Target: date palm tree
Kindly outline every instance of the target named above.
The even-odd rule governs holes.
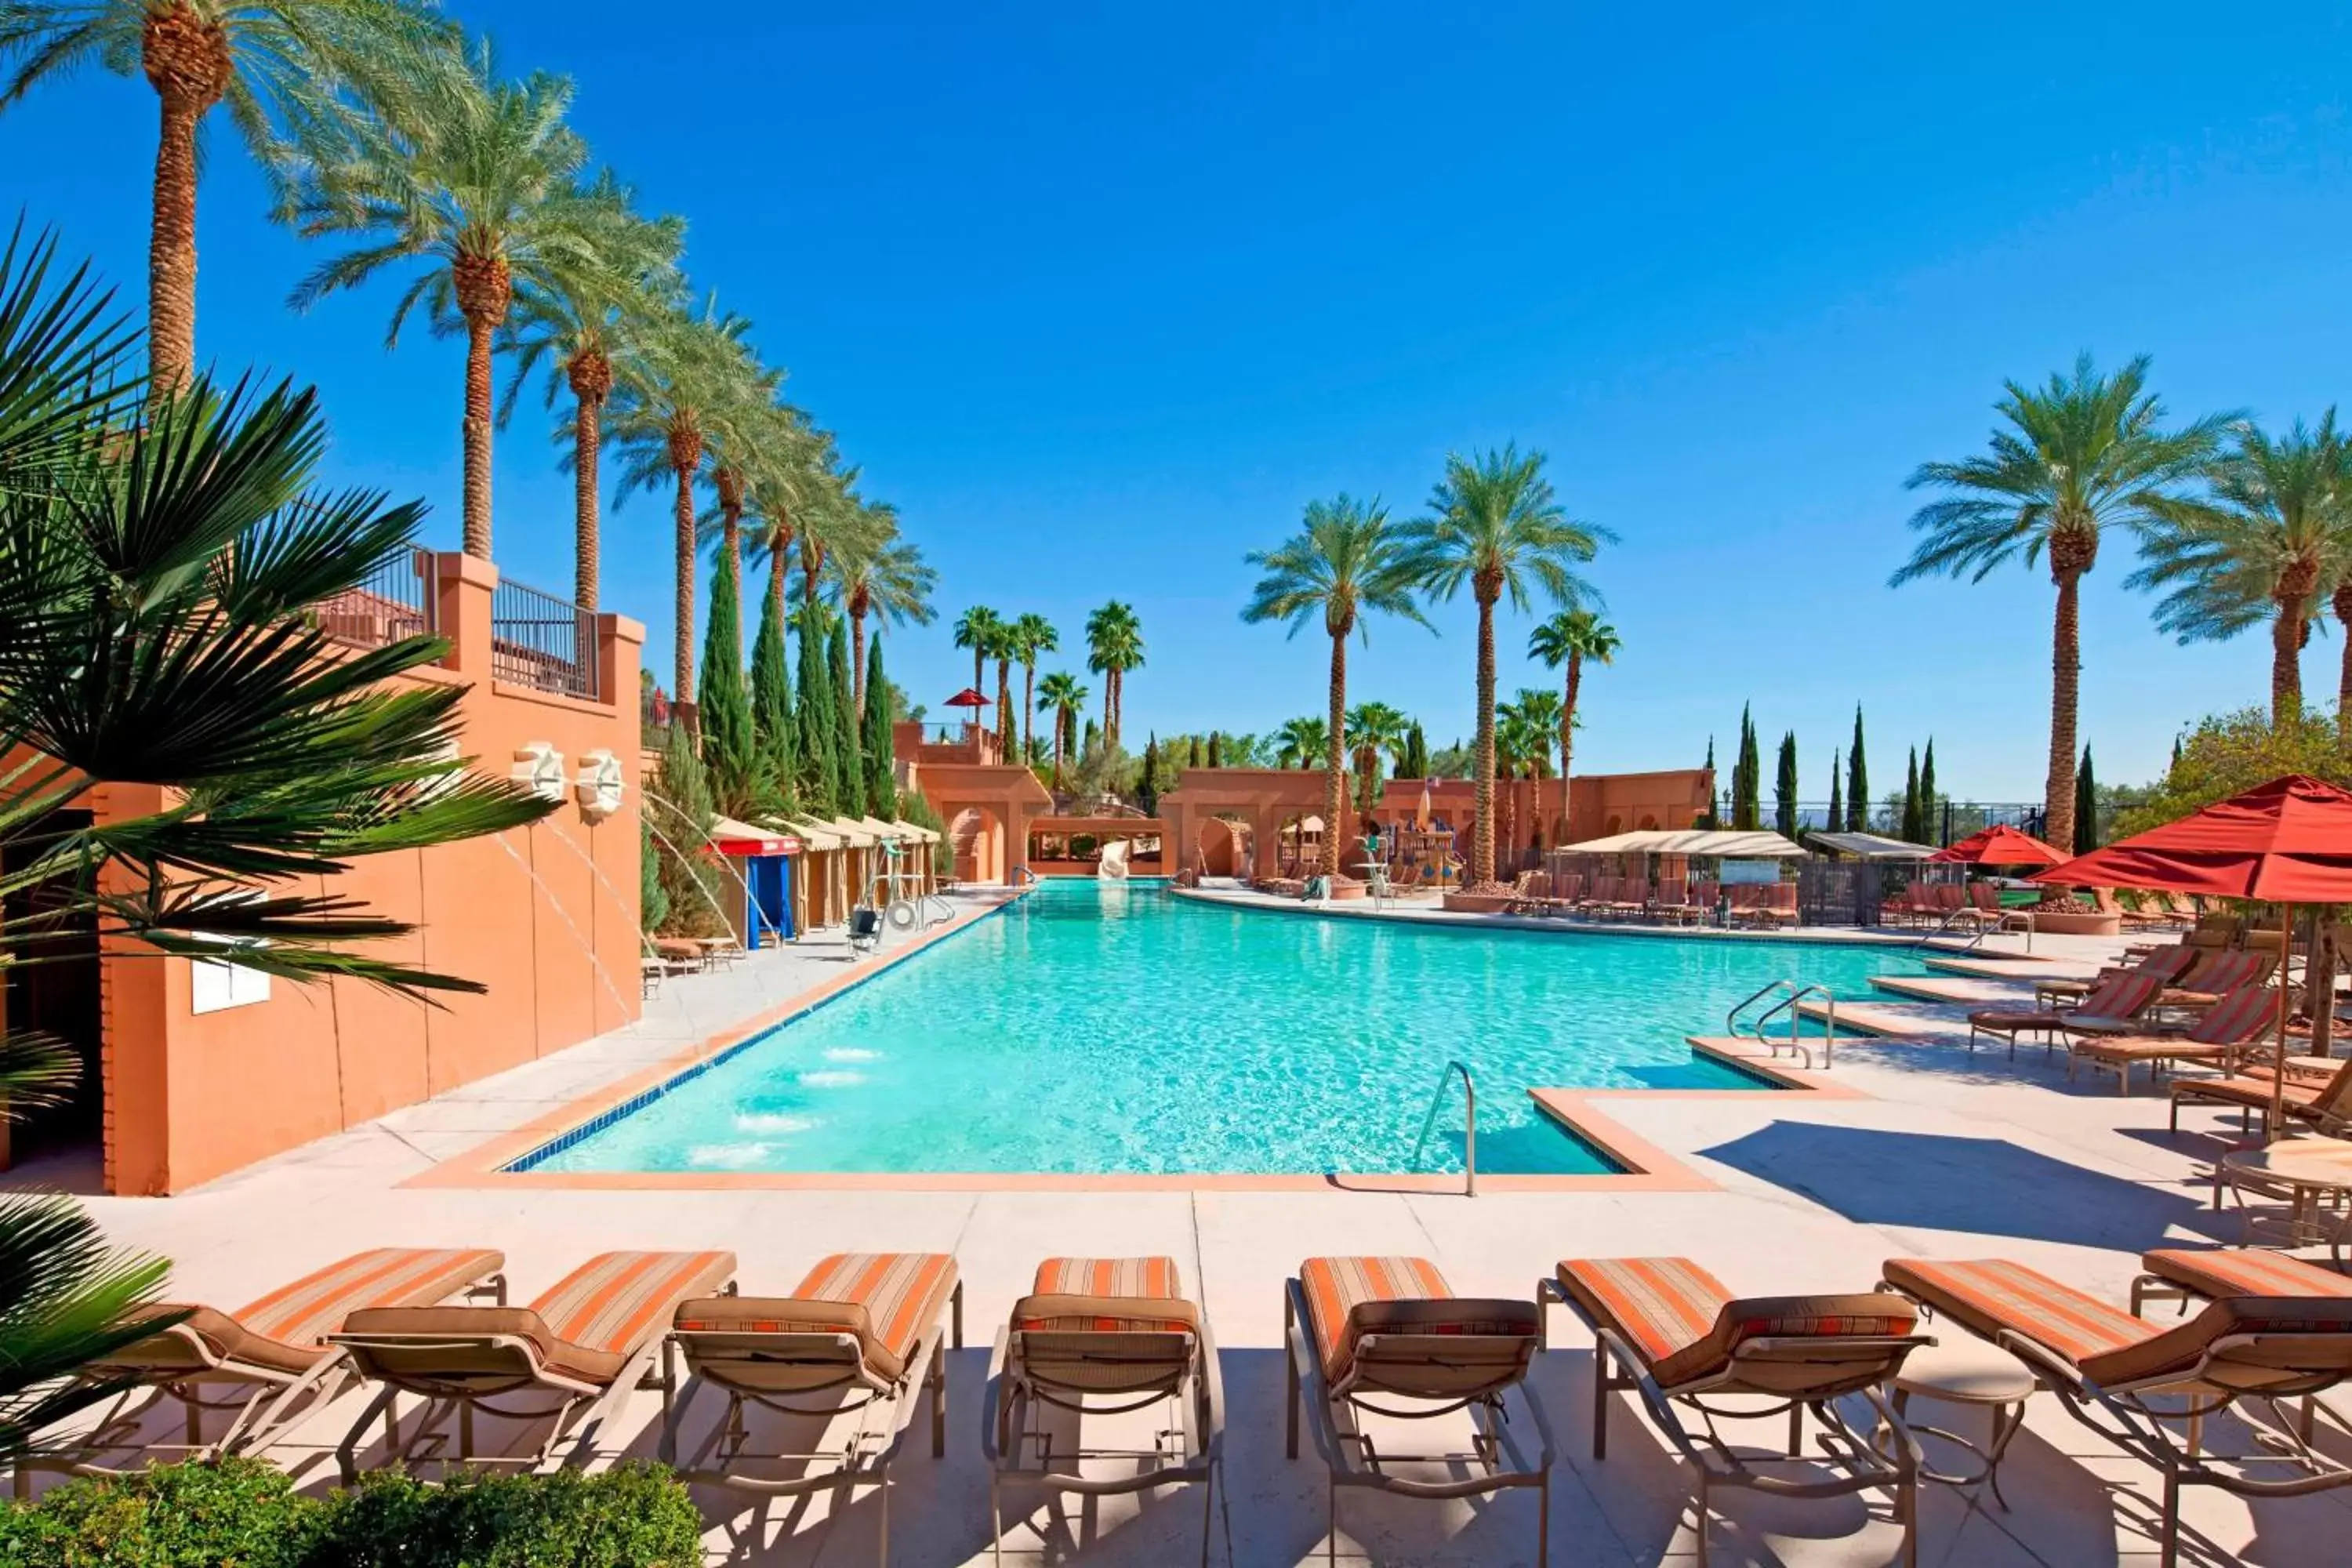
[[[1105,740],[1113,745],[1117,742],[1123,716],[1124,674],[1144,664],[1145,649],[1139,620],[1131,605],[1114,599],[1090,614],[1084,628],[1089,649],[1089,669],[1105,677]]]
[[[1286,721],[1276,731],[1273,739],[1276,748],[1276,767],[1289,769],[1307,769],[1320,764],[1328,766],[1330,751],[1330,730],[1327,720],[1319,716],[1306,715]]]
[[[2146,389],[2149,360],[2141,355],[2112,375],[2102,375],[2085,353],[2068,374],[2055,373],[2039,389],[2010,381],[1995,407],[2001,418],[1984,454],[1954,461],[1925,462],[1906,480],[1908,488],[1950,492],[1914,512],[1909,526],[1921,536],[1910,558],[1890,579],[1896,585],[1925,576],[1966,576],[1976,582],[2012,561],[2046,565],[2057,591],[2053,626],[2053,684],[2043,837],[2060,844],[2072,843],[2080,675],[2079,598],[2081,579],[2093,568],[2107,529],[2140,535],[2158,525],[2212,457],[2231,416],[2213,416],[2169,431],[2161,402]]]
[[[866,502],[864,522],[832,561],[833,592],[849,617],[856,703],[862,713],[866,679],[865,627],[871,616],[878,633],[892,625],[929,626],[936,616],[929,598],[937,584],[937,573],[924,562],[919,546],[898,536],[897,508],[887,502]]]
[[[1038,687],[1038,695],[1053,716],[1052,768],[1055,787],[1060,788],[1067,749],[1075,738],[1077,723],[1090,693],[1076,676],[1066,672],[1053,672],[1044,677]]]
[[[462,687],[394,679],[446,655],[446,642],[420,636],[362,652],[336,648],[311,611],[408,556],[424,510],[370,491],[321,489],[326,429],[313,394],[286,385],[218,387],[201,378],[150,405],[142,378],[114,379],[141,344],[86,269],[59,273],[53,244],[16,236],[0,248],[0,751],[28,761],[0,774],[0,893],[45,889],[43,912],[0,926],[0,964],[14,969],[54,957],[55,931],[86,921],[112,959],[221,958],[299,984],[345,978],[415,997],[481,985],[355,950],[414,932],[335,890],[352,859],[500,832],[538,820],[551,808],[457,753]],[[73,1384],[76,1371],[184,1316],[153,1306],[164,1263],[115,1249],[71,1197],[22,1192],[0,1198],[0,1464],[14,1458],[37,1433],[113,1392],[100,1380]],[[20,1026],[0,1028],[0,1118],[14,1121],[60,1103],[81,1068],[65,1043]],[[161,786],[162,808],[72,824],[114,780]]]
[[[1497,778],[1505,783],[1521,778],[1538,782],[1549,774],[1549,754],[1557,729],[1559,697],[1548,689],[1521,689],[1514,701],[1497,703],[1496,732]],[[1508,846],[1513,869],[1528,837],[1518,820],[1517,793],[1505,789],[1504,843]]]
[[[745,622],[742,601],[743,529],[751,475],[757,469],[762,445],[775,435],[772,412],[783,373],[764,368],[748,353],[720,361],[720,373],[711,384],[703,423],[715,506],[698,524],[698,543],[715,559],[731,563],[737,597],[735,607],[740,664],[741,629]]]
[[[419,79],[408,123],[372,117],[344,117],[339,135],[321,138],[297,167],[286,215],[304,237],[354,237],[360,247],[328,259],[295,287],[289,301],[299,310],[404,263],[424,263],[396,303],[385,342],[394,347],[408,316],[422,304],[436,334],[464,336],[463,520],[465,552],[486,560],[491,555],[495,348],[519,285],[552,289],[565,273],[593,273],[600,265],[598,241],[612,226],[612,203],[597,187],[578,183],[587,158],[585,143],[563,123],[572,93],[569,79],[545,73],[502,82],[486,45]]]
[[[673,700],[676,710],[690,730],[694,725],[694,647],[698,545],[695,488],[707,457],[706,418],[743,373],[749,356],[743,340],[750,324],[709,300],[698,315],[675,309],[666,312],[617,360],[610,437],[619,458],[617,497],[669,487],[673,500],[675,574]]]
[[[1011,637],[1024,671],[1021,755],[1025,760],[1034,754],[1034,724],[1036,663],[1043,655],[1059,651],[1058,632],[1042,614],[1026,611],[1011,622]]]
[[[404,0],[0,0],[0,59],[8,72],[0,88],[0,109],[21,99],[38,83],[92,62],[119,76],[142,75],[158,97],[161,122],[152,179],[149,279],[149,385],[159,394],[179,389],[194,373],[199,135],[205,115],[224,103],[247,149],[275,174],[294,142],[322,122],[350,115],[393,116],[413,74],[436,68],[434,57],[453,47],[454,29],[427,5]]]
[[[1384,762],[1401,750],[1412,723],[1406,715],[1390,704],[1375,701],[1357,704],[1346,713],[1346,741],[1357,780],[1357,810],[1360,817],[1368,816],[1377,805]]]
[[[1244,559],[1263,573],[1241,613],[1245,623],[1285,622],[1290,637],[1315,621],[1330,639],[1326,729],[1326,820],[1329,825],[1322,847],[1323,874],[1337,877],[1347,722],[1347,644],[1351,636],[1369,637],[1369,617],[1375,614],[1395,615],[1427,624],[1415,602],[1402,531],[1393,526],[1379,500],[1361,501],[1344,494],[1307,504],[1300,531],[1272,551],[1250,552]]]
[[[2352,451],[2330,407],[2315,430],[2298,421],[2276,441],[2248,422],[2233,430],[2233,444],[2210,466],[2205,495],[2168,506],[2146,539],[2144,564],[2126,581],[2129,586],[2171,590],[2157,605],[2156,623],[2184,643],[2226,639],[2267,619],[2273,646],[2271,692],[2274,725],[2299,721],[2304,711],[2300,658],[2322,591],[2343,580],[2352,563]]]
[[[1477,609],[1475,784],[1476,824],[1469,892],[1496,892],[1492,812],[1495,769],[1495,607],[1507,595],[1515,609],[1528,606],[1533,587],[1561,606],[1576,607],[1599,597],[1576,571],[1614,536],[1603,528],[1569,520],[1543,473],[1544,456],[1510,447],[1470,456],[1453,454],[1429,500],[1430,514],[1408,526],[1412,575],[1433,597],[1450,599],[1467,584]]]
[[[973,676],[971,689],[976,693],[983,690],[984,663],[1004,622],[999,612],[988,606],[977,605],[969,608],[959,617],[952,630],[953,647],[971,650],[973,659]]]
[[[1560,778],[1562,782],[1560,834],[1564,842],[1571,842],[1570,768],[1574,729],[1583,665],[1587,659],[1604,665],[1611,664],[1621,645],[1617,632],[1591,608],[1573,607],[1559,609],[1532,630],[1528,653],[1549,668],[1564,669],[1564,688],[1558,729]]]
[[[500,429],[509,422],[520,391],[534,375],[543,375],[546,406],[552,410],[566,391],[572,397],[572,418],[558,437],[575,483],[575,602],[585,611],[598,606],[601,568],[601,458],[603,415],[614,386],[615,346],[655,322],[682,285],[677,269],[684,224],[676,218],[645,219],[633,211],[632,193],[607,170],[589,189],[584,215],[597,221],[591,267],[553,269],[544,279],[527,275],[517,282],[512,305],[496,347],[509,357],[510,374],[497,416]]]
[[[781,622],[787,614],[787,575],[797,560],[798,519],[803,511],[818,504],[835,473],[833,437],[815,426],[805,413],[780,400],[772,404],[766,416],[770,428],[757,447],[746,484],[747,508],[756,524],[752,537],[752,557],[764,560],[767,569],[767,591]]]

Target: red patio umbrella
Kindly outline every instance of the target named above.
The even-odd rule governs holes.
[[[945,700],[943,706],[976,709],[990,705],[990,700],[972,688],[967,687]]]
[[[2288,988],[2285,966],[2292,942],[2294,903],[2352,903],[2352,794],[2306,775],[2287,775],[2205,808],[2179,820],[2117,842],[2035,875],[2036,882],[2166,890],[2278,903],[2283,906],[2280,994],[2277,1020],[2278,1056],[2270,1121],[2271,1136],[2276,1138],[2283,1117]]]
[[[2006,825],[1988,827],[1934,853],[1928,858],[1933,862],[2000,866],[2056,866],[2068,857],[2045,842]]]

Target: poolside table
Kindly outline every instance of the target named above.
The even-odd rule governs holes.
[[[2345,1268],[2347,1231],[2352,1229],[2352,1215],[2345,1202],[2352,1197],[2352,1141],[2306,1136],[2238,1149],[2222,1155],[2216,1174],[2228,1184],[2244,1215],[2250,1238],[2261,1237],[2277,1222],[2246,1209],[2244,1195],[2247,1191],[2273,1194],[2284,1188],[2288,1194],[2289,1212],[2273,1245],[2288,1248],[2326,1243],[2335,1267]]]
[[[1913,1349],[1887,1386],[1893,1408],[1916,1434],[1931,1436],[1966,1451],[1976,1461],[1970,1472],[1941,1471],[1924,1464],[1918,1473],[1927,1479],[1959,1488],[1987,1486],[2004,1510],[2009,1507],[2000,1489],[1997,1471],[2006,1449],[2022,1423],[2027,1402],[2038,1385],[2033,1372],[2017,1356],[1979,1337],[1949,1327],[1934,1343]],[[1990,1436],[1982,1446],[1956,1432],[1910,1420],[1908,1406],[1913,1396],[1988,1409],[1991,1425]]]

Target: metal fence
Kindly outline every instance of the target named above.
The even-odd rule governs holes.
[[[592,701],[600,700],[594,612],[520,584],[501,579],[495,590],[492,607],[492,672],[497,679]]]
[[[359,648],[383,647],[408,637],[433,634],[437,628],[434,558],[431,552],[413,547],[378,564],[361,583],[320,603],[312,609],[320,630],[337,640]]]
[[[1941,797],[1927,817],[1926,839],[1937,847],[1951,844],[1990,826],[2008,826],[2042,837],[2046,816],[2041,802],[1980,802]],[[1830,824],[1828,801],[1798,801],[1795,814],[1798,827],[1809,831],[1846,830],[1846,823]],[[1900,837],[1900,812],[1883,802],[1874,803],[1867,814],[1867,831]],[[1728,824],[1732,819],[1731,796],[1727,793],[1719,795],[1717,805],[1717,821]],[[1768,793],[1759,809],[1763,827],[1775,826],[1775,807]]]

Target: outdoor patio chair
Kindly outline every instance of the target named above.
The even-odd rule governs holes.
[[[2285,1417],[2277,1403],[2328,1392],[2352,1379],[2352,1297],[2264,1294],[2221,1297],[2179,1326],[2165,1329],[2014,1262],[1891,1259],[1883,1271],[1889,1288],[2019,1356],[2078,1420],[2160,1471],[2159,1566],[2178,1563],[2182,1488],[2205,1485],[2247,1499],[2298,1496],[2352,1484],[2352,1468],[2312,1446],[2307,1403],[2300,1419]],[[2255,1438],[2243,1451],[2223,1453],[2211,1447],[2210,1416],[2232,1410]]]
[[[1689,882],[1683,881],[1661,885],[1652,907],[1654,912],[1659,919],[1679,925],[1698,924],[1704,920],[1704,910],[1693,898]]]
[[[1285,1311],[1289,1396],[1285,1453],[1297,1458],[1302,1399],[1318,1451],[1327,1466],[1327,1542],[1337,1563],[1337,1490],[1352,1486],[1412,1498],[1447,1500],[1523,1488],[1536,1492],[1538,1527],[1535,1562],[1549,1560],[1549,1479],[1555,1451],[1548,1418],[1525,1380],[1542,1342],[1540,1312],[1526,1300],[1456,1298],[1433,1264],[1416,1257],[1309,1258],[1286,1287]],[[1360,1425],[1365,1415],[1390,1420],[1438,1418],[1466,1411],[1474,1430],[1468,1451],[1407,1452],[1375,1440]],[[1536,1456],[1526,1453],[1524,1429],[1511,1426],[1507,1405],[1514,1392],[1539,1443]],[[1454,1472],[1442,1477],[1400,1474],[1396,1469],[1441,1467]]]
[[[584,1442],[649,1372],[657,1334],[681,1301],[730,1288],[737,1264],[731,1252],[622,1251],[593,1257],[526,1306],[384,1307],[353,1311],[330,1341],[346,1350],[361,1376],[379,1385],[337,1450],[345,1484],[357,1480],[357,1455],[368,1427],[381,1416],[385,1433],[384,1463],[405,1465],[437,1459],[484,1463],[473,1451],[477,1415],[550,1423],[547,1436],[527,1464],[544,1468],[569,1434]],[[404,1435],[397,1409],[403,1393],[425,1401]],[[516,1407],[492,1403],[510,1395],[550,1402]]]
[[[2073,1037],[2073,1024],[2061,1026],[2068,1034],[2068,1077],[2071,1082],[2078,1063],[2117,1072],[2119,1094],[2128,1094],[2130,1068],[2137,1063],[2158,1064],[2182,1060],[2230,1060],[2249,1042],[2259,1039],[2275,1017],[2277,994],[2261,984],[2249,984],[2229,994],[2182,1034],[2108,1034],[2102,1030],[2084,1037]]]
[[[827,1256],[787,1296],[699,1295],[677,1303],[663,1348],[660,1460],[686,1479],[773,1499],[834,1491],[845,1500],[859,1486],[879,1487],[880,1562],[889,1562],[889,1467],[900,1448],[923,1391],[930,1394],[932,1454],[944,1454],[947,1389],[943,1341],[962,1347],[962,1289],[953,1258],[946,1254],[887,1253]],[[752,1448],[748,1412],[753,1406],[824,1427],[813,1447],[787,1451]],[[680,1436],[687,1408],[705,1386],[724,1394],[725,1412],[701,1444],[681,1460]]]
[[[2314,1081],[2299,1079],[2291,1070],[2281,1099],[2287,1116],[2331,1134],[2352,1131],[2352,1058],[2347,1058],[2327,1079]],[[2179,1110],[2184,1104],[2194,1103],[2231,1107],[2266,1116],[2273,1100],[2274,1083],[2271,1069],[2264,1068],[2218,1078],[2176,1079],[2170,1087],[2170,1130],[2177,1131]]]
[[[2052,1008],[2032,1010],[2003,1009],[1980,1010],[1969,1015],[1968,1047],[1971,1056],[1979,1033],[2006,1037],[2011,1058],[2013,1061],[2019,1035],[2042,1034],[2047,1049],[2052,1048],[2058,1031],[2077,1018],[2135,1019],[2155,1001],[2160,983],[2152,975],[2131,971],[2105,981],[2073,1009]]]
[[[1913,1349],[1931,1342],[1914,1331],[1917,1312],[1903,1297],[1881,1293],[1738,1299],[1701,1266],[1685,1258],[1566,1260],[1538,1284],[1538,1305],[1557,1301],[1576,1315],[1595,1336],[1592,1455],[1605,1460],[1612,1394],[1637,1392],[1656,1426],[1696,1469],[1696,1563],[1706,1563],[1711,1488],[1729,1485],[1779,1497],[1823,1498],[1885,1489],[1905,1530],[1902,1562],[1916,1562],[1916,1494],[1921,1458],[1916,1440],[1881,1390]],[[1822,1424],[1827,1461],[1841,1474],[1811,1481],[1767,1472],[1717,1432],[1717,1418],[1790,1416],[1788,1460],[1802,1458],[1802,1416],[1809,1408]],[[1872,1407],[1891,1442],[1853,1430],[1834,1402],[1857,1394]],[[1710,1402],[1732,1396],[1756,1396],[1770,1403],[1728,1410]]]
[[[2173,1248],[2152,1250],[2142,1254],[2142,1273],[2133,1281],[2130,1310],[2137,1317],[2147,1302],[2175,1302],[2209,1301],[2249,1296],[2352,1297],[2352,1276],[2259,1247],[2202,1249]]]
[[[2211,953],[2160,992],[2156,1005],[2163,1009],[2201,1008],[2216,1005],[2224,994],[2246,985],[2259,985],[2268,981],[2277,968],[2276,954],[2259,951],[2227,951]]]
[[[2034,993],[2036,1007],[2048,1008],[2079,1001],[2102,984],[2126,973],[2154,974],[2161,984],[2169,985],[2185,975],[2200,958],[2200,951],[2181,944],[2157,948],[2127,965],[2103,968],[2090,979],[2067,978],[2037,981]]]
[[[1224,1407],[1220,1359],[1203,1314],[1183,1293],[1175,1260],[1163,1257],[1107,1259],[1054,1258],[1039,1266],[1031,1294],[1016,1303],[992,1352],[984,1412],[983,1445],[991,1468],[992,1560],[1002,1563],[1002,1490],[1010,1486],[1089,1497],[1129,1494],[1198,1481],[1202,1487],[1202,1563],[1206,1568],[1214,1517],[1214,1490],[1223,1452]],[[1150,1445],[1103,1446],[1087,1442],[1088,1424],[1156,1410]],[[1089,1460],[1124,1466],[1123,1473],[1086,1475],[1081,1467]]]
[[[338,1397],[358,1375],[345,1352],[327,1341],[354,1310],[384,1307],[422,1307],[457,1296],[504,1301],[503,1254],[490,1249],[380,1248],[352,1254],[228,1313],[202,1305],[164,1305],[152,1310],[157,1320],[177,1317],[154,1333],[84,1369],[78,1381],[87,1388],[125,1384],[89,1429],[50,1446],[37,1441],[16,1464],[16,1490],[26,1496],[31,1473],[40,1469],[86,1475],[129,1473],[166,1454],[199,1458],[264,1448],[289,1426]],[[170,1402],[183,1408],[184,1444],[161,1444],[142,1435],[149,1415]],[[207,1442],[202,1429],[207,1412],[231,1412],[226,1431]]]

